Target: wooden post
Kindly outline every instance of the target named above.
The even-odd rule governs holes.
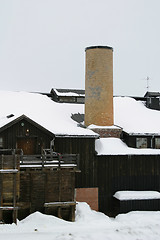
[[[0,191],[1,189],[0,194],[0,207],[3,207],[3,174],[1,174],[0,181],[1,179],[0,184]],[[3,218],[3,211],[1,208],[0,213],[0,219],[2,222]],[[1,167],[3,170],[3,159],[4,161],[3,157],[4,158],[2,154],[1,156]]]
[[[13,221],[16,225],[17,223],[17,209],[15,207],[13,210],[13,217],[12,215],[13,219]]]
[[[76,205],[71,205],[70,208],[70,221],[74,222],[75,220],[75,211]]]
[[[17,193],[16,195],[17,191],[16,192],[17,188],[16,190],[17,187],[17,184],[15,183],[17,183],[16,179],[17,181],[16,177],[17,179],[17,174],[15,173],[13,173],[13,222],[17,224],[17,212],[16,205],[16,201],[17,195],[16,197]],[[16,169],[17,165],[17,160],[15,154],[13,155],[14,161],[14,169]]]
[[[60,156],[58,153],[58,163],[59,169],[61,167],[61,163]]]
[[[42,154],[42,168],[44,168],[44,162],[45,162],[44,158],[45,158],[44,154]]]
[[[59,183],[59,198],[58,196],[59,199],[59,203],[61,200],[61,171],[62,170],[58,169],[58,173]]]
[[[61,206],[58,206],[58,208],[57,212],[58,210],[57,214],[58,218],[61,218],[62,220],[61,211]]]
[[[76,155],[77,165],[77,169],[80,169],[80,159],[79,154]]]

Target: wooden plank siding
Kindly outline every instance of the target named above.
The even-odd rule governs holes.
[[[32,137],[32,138],[36,138],[36,153],[39,154],[41,153],[41,149],[44,148],[50,148],[50,141],[54,138],[35,126],[25,119],[22,119],[22,120],[14,124],[8,128],[3,130],[0,134],[0,138],[1,136],[3,139],[3,148],[10,149],[16,149],[17,147],[17,138],[21,138],[25,137],[26,139]]]
[[[130,200],[122,200],[114,199],[115,207],[115,209],[114,209],[116,216],[117,214],[126,213],[132,211],[160,211],[160,199],[152,199]]]
[[[21,170],[20,175],[20,198],[18,203],[19,209],[18,214],[18,218],[21,219],[25,217],[30,213],[38,211],[49,214],[57,215],[57,209],[47,209],[47,213],[44,207],[45,203],[56,202],[69,202],[74,201],[75,177],[75,173],[72,169],[46,170],[38,170],[28,169],[25,171]],[[68,214],[71,214],[70,209],[68,209]],[[62,211],[62,218],[63,216],[63,209]],[[67,221],[69,219],[65,216]]]
[[[160,191],[160,156],[158,155],[110,155],[106,156],[96,156],[97,162],[97,182],[99,190],[99,210],[111,216],[115,215],[114,214],[114,200],[113,196],[116,191],[127,190],[140,191],[151,190]]]
[[[79,154],[80,158],[79,163],[80,161],[80,170],[81,172],[76,174],[76,186],[77,188],[84,187],[88,188],[89,187],[96,187],[97,183],[96,165],[95,156],[95,140],[94,138],[90,138],[82,137],[81,138],[77,137],[59,137],[55,139],[55,147],[54,151],[62,153],[74,153]]]

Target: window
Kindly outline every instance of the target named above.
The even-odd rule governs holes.
[[[72,96],[60,96],[59,98],[59,102],[64,103],[71,103],[69,102],[73,103],[71,102],[76,102],[76,98]]]
[[[85,102],[85,98],[83,97],[77,97],[77,103],[84,103]]]
[[[3,148],[3,139],[4,138],[0,137],[0,148]]]
[[[139,148],[147,148],[147,138],[136,138],[136,147]]]
[[[160,138],[155,138],[155,147],[156,149],[160,149]]]

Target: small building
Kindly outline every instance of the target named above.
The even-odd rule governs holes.
[[[143,96],[146,98],[146,106],[151,109],[158,110],[160,110],[160,92],[145,92],[147,93]]]
[[[84,103],[85,101],[85,90],[75,89],[57,89],[53,88],[51,91],[51,96],[52,100],[57,102],[64,103]]]

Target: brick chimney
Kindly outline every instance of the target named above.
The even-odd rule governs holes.
[[[112,132],[115,131],[115,128],[110,127],[114,125],[113,114],[113,48],[106,46],[93,46],[85,48],[86,54],[86,61],[85,84],[85,125],[88,126],[94,124],[97,128],[91,129],[100,134],[100,136],[105,137],[112,136]],[[121,134],[118,134],[118,138],[119,136]],[[109,130],[109,135],[108,132],[108,128]],[[100,133],[103,132],[103,134]]]

